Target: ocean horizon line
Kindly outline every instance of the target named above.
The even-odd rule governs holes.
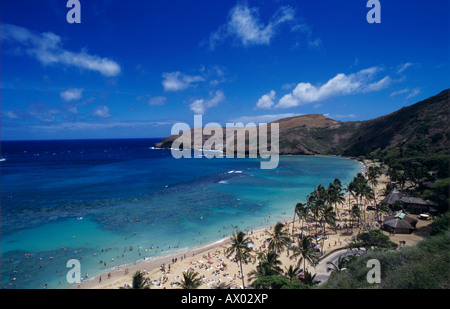
[[[76,138],[46,139],[1,139],[0,142],[36,142],[67,141],[94,141],[99,140],[103,141],[110,140],[138,140],[157,139],[161,139],[161,140],[165,137],[126,137],[122,138],[118,137],[112,137],[110,138]]]
[[[7,289],[10,276],[17,278],[11,287],[36,288],[38,284],[48,283],[48,287],[65,287],[64,277],[55,276],[55,269],[63,272],[68,259],[82,259],[84,271],[91,277],[120,265],[121,269],[135,262],[169,256],[179,257],[180,252],[198,251],[205,247],[226,241],[237,226],[242,231],[263,230],[278,222],[292,218],[291,209],[296,202],[305,198],[315,185],[326,184],[336,178],[346,182],[363,169],[361,163],[344,157],[319,155],[282,155],[281,166],[276,170],[260,170],[258,160],[235,158],[231,160],[176,160],[170,154],[170,150],[151,150],[147,139],[116,139],[115,143],[90,141],[60,143],[55,141],[6,143],[3,149],[8,160],[2,164],[2,232],[2,257],[7,261],[2,268],[2,286]],[[43,269],[28,267],[31,261]],[[19,275],[12,273],[16,269],[23,269]],[[32,253],[30,260],[25,258]]]

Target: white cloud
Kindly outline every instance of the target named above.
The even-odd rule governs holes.
[[[117,76],[121,71],[120,67],[115,61],[90,54],[83,50],[80,52],[74,52],[66,50],[62,46],[60,37],[54,33],[48,32],[37,34],[25,28],[9,24],[1,24],[1,40],[15,45],[13,49],[15,53],[23,53],[36,59],[44,65],[56,64],[60,64],[98,72],[105,76]]]
[[[282,89],[285,90],[289,90],[293,89],[296,85],[296,83],[289,83],[282,85]]]
[[[391,81],[391,77],[387,76],[377,82],[371,83],[367,85],[366,85],[365,89],[362,90],[362,92],[366,92],[364,93],[378,91],[386,88],[390,85]]]
[[[56,131],[73,130],[77,131],[90,130],[95,130],[117,128],[124,128],[145,127],[150,126],[154,127],[159,126],[173,125],[179,121],[172,120],[168,121],[159,121],[137,122],[128,122],[124,121],[108,122],[62,122],[51,124],[45,124],[33,125],[29,128],[44,130]]]
[[[97,106],[92,113],[93,116],[100,118],[107,118],[111,117],[111,114],[108,107],[105,105],[99,105],[101,106]]]
[[[162,84],[166,92],[173,92],[182,91],[187,89],[191,87],[195,87],[200,84],[206,85],[212,87],[217,87],[218,85],[227,81],[227,79],[225,76],[224,68],[218,66],[206,67],[202,65],[197,71],[197,73],[191,74],[187,74],[179,71],[171,72],[164,72],[162,75]]]
[[[163,96],[159,96],[155,97],[151,97],[149,100],[148,105],[151,106],[158,106],[165,105],[167,102],[167,97]]]
[[[217,45],[221,43],[229,37],[233,38],[244,46],[259,45],[268,45],[276,34],[277,28],[282,24],[290,22],[294,20],[294,11],[292,8],[285,6],[280,8],[265,25],[260,19],[259,13],[257,8],[250,8],[242,4],[238,4],[230,10],[227,23],[211,34],[209,40],[209,47],[213,50]]]
[[[391,97],[400,95],[404,94],[408,94],[406,97],[406,99],[412,98],[422,92],[421,91],[419,88],[416,88],[412,89],[406,88],[404,89],[400,89],[402,90],[395,91],[390,94]]]
[[[75,115],[79,113],[78,110],[77,106],[70,106],[72,107],[68,107],[68,109],[67,109],[70,113],[75,114]]]
[[[341,73],[337,75],[324,84],[319,86],[315,86],[310,83],[299,83],[292,92],[282,97],[274,107],[275,108],[289,108],[312,103],[319,102],[335,97],[357,93],[364,93],[376,91],[386,88],[390,84],[391,80],[389,75],[378,81],[372,82],[374,75],[381,70],[377,67],[372,67],[349,75]]]
[[[321,39],[319,38],[317,38],[313,40],[311,39],[308,40],[308,45],[309,47],[319,49],[323,44]]]
[[[333,119],[351,118],[355,118],[358,116],[354,114],[342,114],[332,115],[328,113],[322,115],[326,116],[325,117]]]
[[[27,120],[25,121],[36,120],[42,123],[51,123],[57,120],[62,113],[62,108],[58,107],[52,106],[44,102],[37,101],[30,104],[24,109],[20,109],[8,110],[2,111],[2,116],[12,120]]]
[[[398,69],[397,72],[399,74],[403,72],[408,68],[414,65],[412,64],[414,63],[408,62],[407,63],[401,64]]]
[[[217,106],[219,103],[225,100],[225,96],[223,92],[221,91],[217,91],[211,99],[199,99],[190,104],[190,109],[196,114],[201,115],[205,114],[206,110],[209,108]]]
[[[417,88],[416,88],[412,90],[410,94],[406,97],[408,99],[413,97],[421,93],[421,90]]]
[[[54,107],[42,102],[35,102],[31,104],[30,105],[27,112],[28,115],[36,119],[41,122],[48,123],[55,121],[58,114],[60,114],[60,110],[58,108]]]
[[[60,93],[60,97],[61,97],[63,101],[68,102],[76,100],[78,100],[82,97],[82,93],[84,89],[76,88],[70,88],[72,89],[68,89]]]
[[[408,88],[404,88],[406,89],[400,89],[402,90],[395,91],[390,94],[391,98],[393,96],[395,96],[406,93],[410,91]]]
[[[276,94],[274,90],[271,90],[270,93],[263,95],[258,101],[256,105],[256,109],[266,109],[268,110],[272,108],[275,103],[274,102]]]
[[[297,24],[292,27],[291,30],[295,32],[299,32],[305,34],[306,36],[307,46],[310,48],[315,49],[319,49],[322,47],[323,43],[321,39],[319,38],[313,38],[313,35],[312,28],[308,25],[304,23],[300,23],[302,24]],[[297,42],[295,46],[295,47],[300,46],[300,42]]]
[[[184,90],[191,86],[193,84],[199,82],[205,81],[205,79],[201,76],[196,76],[186,75],[178,71],[177,72],[163,73],[163,81],[162,83],[165,91],[179,91]]]
[[[268,114],[264,115],[248,116],[243,116],[236,118],[230,120],[230,122],[237,123],[241,123],[245,124],[249,123],[253,123],[257,124],[262,123],[269,123],[278,120],[286,118],[300,116],[304,114],[292,113],[284,113],[282,114]]]
[[[19,119],[19,115],[14,111],[4,111],[3,113],[7,118],[12,119]]]

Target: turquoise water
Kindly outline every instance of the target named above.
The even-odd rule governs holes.
[[[336,178],[347,184],[362,167],[359,162],[345,158],[322,156],[281,156],[278,169],[261,171],[259,159],[173,159],[169,150],[151,149],[156,140],[103,140],[99,141],[2,142],[2,156],[7,160],[1,163],[1,227],[1,283],[3,288],[44,288],[65,288],[70,286],[66,280],[67,269],[66,264],[69,259],[79,259],[82,273],[92,277],[108,269],[139,260],[181,251],[210,243],[229,236],[236,226],[245,231],[268,225],[292,216],[295,204],[302,201],[319,184],[326,186]]]

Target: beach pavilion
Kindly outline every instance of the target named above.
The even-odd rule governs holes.
[[[403,195],[403,194],[399,192],[395,187],[381,202],[387,204],[391,206],[397,201],[402,199]]]
[[[389,232],[393,232],[397,234],[409,234],[413,232],[415,228],[416,227],[414,227],[417,222],[417,220],[412,219],[414,218],[409,217],[402,213],[402,214],[387,217],[383,222],[381,229],[382,229]]]
[[[436,212],[435,207],[439,206],[438,205],[437,203],[431,201],[416,197],[409,197],[405,196],[401,198],[401,200],[404,204],[406,209],[411,213],[417,214],[426,213],[431,213]]]
[[[410,213],[416,214],[427,213],[432,213],[436,212],[437,203],[417,197],[412,197],[403,195],[403,194],[395,188],[380,202],[392,206],[396,203],[394,202],[400,201],[403,206],[402,208],[406,210]]]

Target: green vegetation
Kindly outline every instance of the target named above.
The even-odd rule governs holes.
[[[296,217],[301,223],[301,233],[298,235],[294,235],[294,228],[292,231],[292,238],[290,238],[285,225],[281,223],[276,224],[273,232],[269,234],[268,252],[265,253],[259,252],[257,259],[258,263],[255,270],[251,271],[248,275],[252,287],[257,288],[286,289],[297,289],[312,288],[321,282],[315,279],[316,274],[307,271],[307,264],[314,267],[319,261],[320,257],[323,253],[324,238],[320,241],[316,239],[320,232],[324,236],[327,225],[334,226],[337,220],[335,209],[337,204],[345,202],[342,184],[339,179],[336,179],[325,188],[321,184],[312,192],[307,196],[306,203],[296,203],[294,210],[294,225]],[[279,259],[279,253],[283,252],[284,248],[288,248],[291,253],[290,258],[297,261],[295,265],[290,265],[290,267],[283,272]],[[355,194],[363,195],[367,187],[367,179],[361,174],[354,178]],[[309,230],[309,235],[305,235],[303,227],[306,220],[315,221],[315,226],[314,231]],[[235,243],[236,234],[231,241]]]
[[[450,214],[448,211],[444,216],[436,219],[434,223],[434,228],[430,237],[424,240],[414,247],[406,247],[396,251],[388,250],[376,250],[355,258],[346,265],[346,269],[331,276],[328,281],[320,287],[325,288],[339,289],[344,288],[348,289],[365,288],[398,289],[448,289],[450,286],[450,273],[449,269],[450,261],[450,233],[448,228],[450,223]],[[367,272],[371,269],[367,267],[367,261],[371,259],[376,259],[380,262],[381,270],[381,284],[369,284],[366,279]]]
[[[301,203],[297,203],[294,210],[294,225],[296,220],[301,221],[301,232],[294,236],[294,226],[290,240],[284,225],[279,223],[269,241],[269,251],[265,253],[258,252],[256,269],[248,275],[253,288],[290,289],[311,288],[318,284],[314,274],[306,271],[306,264],[314,266],[323,254],[323,241],[317,239],[320,233],[325,234],[326,226],[336,226],[336,204],[344,203],[344,191],[356,201],[347,200],[350,217],[346,224],[348,233],[353,234],[355,222],[369,232],[356,235],[349,247],[355,249],[364,249],[360,254],[338,259],[337,264],[329,263],[330,279],[321,288],[449,288],[450,242],[449,223],[450,153],[449,149],[450,133],[448,127],[450,111],[448,88],[435,96],[382,117],[362,122],[338,122],[317,114],[290,119],[289,124],[280,129],[280,153],[340,155],[381,162],[380,167],[370,167],[367,172],[367,177],[360,173],[344,188],[337,179],[326,188],[320,185]],[[386,187],[386,195],[395,187],[412,197],[418,197],[436,202],[442,217],[435,220],[431,236],[414,247],[397,249],[397,245],[379,230],[372,230],[366,221],[366,207],[363,203],[364,199],[368,200],[379,218],[380,213],[404,208],[400,200],[390,208],[376,200],[374,192],[380,173],[386,173],[392,181]],[[232,244],[227,253],[233,254],[241,269],[242,283],[245,287],[242,265],[252,260],[250,242],[243,232],[238,231],[231,238]],[[371,259],[377,259],[381,265],[381,284],[371,284],[367,283],[367,262]],[[287,247],[292,259],[298,259],[296,264],[283,271],[280,266],[279,254]],[[306,221],[312,222],[315,227],[306,233],[303,228]],[[156,147],[170,147],[171,138],[160,142]]]
[[[298,280],[294,279],[290,279],[286,277],[274,275],[272,276],[266,276],[261,278],[257,280],[252,283],[252,287],[259,289],[304,289],[311,288],[307,285],[302,283]]]
[[[358,249],[364,248],[366,251],[371,250],[393,249],[397,248],[397,244],[396,244],[389,240],[389,237],[383,234],[380,230],[376,229],[377,230],[372,230],[366,233],[362,233],[356,236],[356,237],[349,246],[349,248]]]
[[[233,257],[240,267],[240,279],[245,287],[244,277],[248,279],[250,288],[266,289],[357,288],[384,288],[388,289],[423,288],[449,288],[450,274],[449,270],[450,260],[450,211],[435,219],[431,236],[414,247],[406,247],[400,248],[378,229],[372,229],[366,220],[363,198],[376,204],[372,188],[377,184],[382,169],[370,168],[366,177],[360,173],[343,189],[340,179],[336,179],[326,188],[320,184],[307,197],[305,203],[296,203],[294,210],[294,220],[300,221],[301,232],[289,234],[286,225],[279,222],[275,226],[273,231],[269,233],[267,252],[254,251],[250,239],[243,231],[237,230],[230,239],[231,243],[225,253]],[[334,263],[327,263],[330,276],[326,282],[319,286],[320,281],[315,279],[316,274],[307,270],[308,265],[314,268],[324,256],[323,250],[326,226],[334,226],[338,219],[335,211],[336,205],[345,203],[343,196],[344,191],[349,193],[357,203],[351,205],[350,198],[348,208],[352,219],[347,221],[348,232],[353,234],[354,219],[358,217],[358,226],[362,225],[368,231],[354,236],[347,248],[355,250],[353,255],[342,256]],[[367,262],[372,259],[379,260],[381,268],[381,284],[368,284],[367,275],[371,268],[367,266]],[[180,286],[185,289],[197,289],[201,284],[198,274],[192,271],[183,272]],[[428,189],[427,194],[437,196],[448,201],[448,195],[444,191],[448,189],[448,179],[438,180],[432,189]],[[142,272],[137,272],[133,277],[133,289],[149,288]],[[283,271],[280,254],[286,249],[295,262]],[[256,268],[247,274],[243,274],[243,264],[256,263]],[[303,229],[305,222],[313,223],[313,228]],[[395,166],[389,169],[391,173],[398,172]],[[257,258],[252,257],[256,252]],[[376,211],[382,211],[375,207]]]
[[[150,285],[146,283],[145,273],[140,271],[136,271],[132,278],[132,285],[126,288],[129,289],[150,289]]]
[[[322,288],[344,288],[348,289],[365,288],[398,289],[449,288],[450,273],[449,269],[450,261],[450,212],[446,212],[442,217],[438,217],[433,224],[431,236],[414,247],[406,247],[400,248],[378,229],[371,229],[366,222],[365,214],[366,210],[362,202],[363,198],[373,201],[377,214],[385,209],[379,207],[374,197],[373,190],[381,173],[381,168],[370,168],[367,174],[367,178],[362,174],[357,174],[346,188],[342,188],[337,179],[326,188],[320,185],[307,197],[306,203],[297,203],[294,209],[294,219],[301,221],[311,220],[316,223],[314,230],[309,230],[309,235],[305,235],[303,230],[298,236],[296,244],[290,248],[291,259],[297,259],[296,265],[292,265],[283,272],[275,248],[281,253],[280,247],[272,246],[270,251],[258,256],[259,263],[256,269],[249,274],[252,288],[289,289]],[[319,262],[323,251],[314,246],[316,237],[321,229],[324,234],[326,224],[334,225],[336,218],[333,207],[337,202],[342,203],[346,201],[340,198],[343,190],[348,192],[355,199],[356,204],[348,204],[352,220],[348,226],[353,231],[354,219],[358,217],[358,227],[360,222],[370,231],[355,236],[348,247],[355,250],[355,254],[339,258],[336,263],[327,263],[330,278],[322,285],[317,287],[319,282],[315,279],[315,274],[305,271],[307,264],[314,266]],[[380,261],[381,273],[381,284],[368,284],[367,275],[371,268],[367,266],[367,262],[372,259]],[[448,179],[437,180],[434,187],[428,190],[425,194],[434,195],[448,202]],[[276,235],[286,235],[282,231],[284,227],[280,222],[277,229]],[[399,173],[398,166],[391,167],[391,173]],[[289,246],[284,241],[282,246]],[[315,238],[310,234],[315,232]]]
[[[421,197],[426,200],[430,200],[437,203],[439,212],[444,214],[449,208],[449,190],[450,180],[449,175],[450,165],[449,163],[450,153],[440,153],[432,155],[425,154],[421,155],[407,156],[406,153],[400,155],[400,150],[396,149],[392,149],[388,148],[370,153],[367,157],[371,159],[380,161],[387,166],[387,173],[391,180],[396,183],[398,189],[408,192],[409,196]],[[425,183],[432,183],[431,187],[421,186]],[[391,190],[392,186],[386,190]]]
[[[273,250],[277,253],[281,253],[284,249],[285,247],[289,245],[290,242],[289,235],[288,231],[284,230],[285,225],[283,223],[279,222],[275,225],[273,233],[268,233],[266,230],[266,232],[269,236],[269,244],[268,246],[269,250]]]
[[[202,284],[200,278],[197,277],[197,273],[194,272],[190,270],[183,272],[183,278],[181,281],[180,286],[184,289],[196,289]]]
[[[441,210],[448,210],[448,206],[450,205],[449,193],[450,183],[450,178],[448,177],[443,179],[438,179],[434,182],[434,186],[433,187],[429,189],[425,189],[421,194],[422,198],[431,200],[439,204]]]
[[[246,237],[246,234],[242,231],[237,230],[231,238],[231,244],[227,251],[227,255],[235,254],[235,259],[240,263],[241,274],[243,274],[243,263],[247,264],[251,257],[251,252],[252,250],[250,246],[249,246],[251,242],[250,238]],[[242,277],[242,283],[245,287],[244,276],[240,276]]]

